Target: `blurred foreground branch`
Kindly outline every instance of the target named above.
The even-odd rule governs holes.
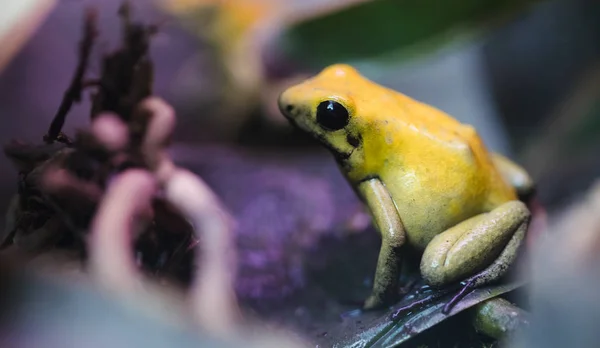
[[[79,61],[70,85],[65,94],[57,112],[52,121],[48,132],[44,138],[44,142],[51,143],[57,140],[61,140],[65,141],[67,139],[58,139],[59,137],[67,115],[72,107],[73,103],[81,101],[81,97],[84,85],[84,77],[87,69],[90,56],[98,32],[97,25],[97,14],[95,10],[89,9],[85,17],[84,24],[84,35],[79,45]]]
[[[597,324],[600,319],[600,272],[600,185],[600,180],[596,183],[587,195],[556,219],[549,232],[540,238],[533,255],[532,272],[532,283],[530,297],[532,314],[530,328],[518,336],[510,347],[544,348],[563,347],[596,347],[600,345],[600,333],[597,329]]]

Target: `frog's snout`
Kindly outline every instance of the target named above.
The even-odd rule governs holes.
[[[280,111],[286,118],[291,119],[293,118],[296,107],[295,106],[290,99],[289,94],[289,90],[285,90],[287,91],[282,92],[279,97],[278,100],[278,106]]]

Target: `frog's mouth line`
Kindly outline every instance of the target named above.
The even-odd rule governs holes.
[[[353,147],[350,152],[342,152],[336,148],[332,146],[329,142],[327,142],[325,137],[315,132],[307,132],[316,140],[331,152],[336,160],[339,162],[344,161],[350,158],[356,148]],[[300,129],[306,132],[304,127],[300,126],[296,119],[296,118],[290,116],[282,112],[284,116],[295,128]]]
[[[324,137],[318,134],[313,134],[313,138],[317,140],[326,148],[332,153],[334,157],[338,162],[342,162],[345,161],[350,158],[356,148],[352,148],[352,150],[348,152],[343,152],[338,149],[334,147],[328,142],[326,141]]]
[[[344,161],[350,158],[353,153],[355,149],[354,148],[348,153],[340,153],[339,151],[331,150],[333,153],[336,160],[340,161]]]

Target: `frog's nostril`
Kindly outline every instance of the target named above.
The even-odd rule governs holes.
[[[293,104],[285,103],[280,103],[279,107],[282,114],[287,117],[291,117],[292,116],[295,109],[295,107]]]
[[[285,91],[279,96],[278,100],[278,104],[280,111],[283,115],[287,117],[291,117],[296,108],[295,107],[294,103],[292,102],[293,98],[290,98],[290,96],[289,91]]]

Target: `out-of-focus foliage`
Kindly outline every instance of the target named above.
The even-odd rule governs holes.
[[[260,58],[260,47],[256,45],[256,33],[261,24],[270,22],[277,10],[276,2],[269,0],[158,0],[158,5],[178,18],[185,27],[211,48],[211,52],[214,56],[214,63],[217,69],[213,73],[219,79],[211,83],[211,92],[215,97],[217,106],[209,110],[203,105],[203,117],[208,120],[210,128],[226,137],[234,136],[252,111],[258,107],[261,93],[266,88],[263,83],[263,74]],[[207,91],[198,90],[196,94],[201,95]]]
[[[94,348],[107,347],[213,347],[218,348],[241,347],[307,347],[295,334],[267,327],[259,322],[248,322],[226,338],[208,330],[198,328],[190,317],[189,306],[182,298],[182,294],[164,286],[153,288],[154,284],[148,283],[143,291],[134,296],[111,293],[95,280],[75,269],[65,269],[59,254],[48,253],[25,265],[3,255],[0,270],[0,346],[18,348],[77,346]]]
[[[533,177],[547,188],[542,193],[545,200],[560,204],[573,198],[573,194],[581,193],[589,184],[589,178],[582,179],[580,175],[597,175],[597,170],[592,169],[599,165],[598,154],[600,147],[600,139],[598,135],[600,131],[600,66],[596,65],[587,71],[578,82],[573,90],[565,99],[553,114],[532,134],[523,154],[523,162],[528,164],[529,170]],[[552,154],[552,156],[540,156],[540,154]]]
[[[260,51],[277,45],[284,49],[290,58],[318,67],[342,61],[376,58],[405,51],[416,47],[419,53],[428,53],[430,48],[445,44],[458,37],[471,37],[494,24],[498,24],[541,0],[448,1],[426,0],[418,1],[396,0],[309,1],[287,0],[157,0],[165,9],[179,18],[199,36],[212,38],[220,50],[227,51],[247,40],[255,42],[245,44],[246,49],[259,50],[251,55],[260,55]]]
[[[545,237],[540,239],[532,255],[531,272],[531,286],[529,295],[531,306],[531,324],[528,330],[522,332],[511,341],[509,347],[542,347],[546,348],[565,347],[596,347],[600,345],[600,332],[597,328],[600,317],[600,275],[598,271],[600,264],[600,181],[597,180],[585,196],[578,197],[578,201],[557,217]]]
[[[279,2],[270,0],[159,0],[159,4],[169,12],[181,19],[185,26],[201,39],[206,40],[212,45],[220,59],[234,79],[243,86],[255,83],[260,72],[257,52],[260,48],[252,46],[257,28],[267,22],[271,22],[279,12],[278,8]]]
[[[297,78],[288,78],[303,72],[312,71],[336,62],[374,62],[378,64],[403,61],[416,55],[429,53],[450,43],[465,40],[483,33],[484,29],[510,18],[539,0],[449,1],[423,0],[419,1],[399,0],[173,0],[156,0],[162,8],[177,18],[193,33],[213,47],[224,82],[219,94],[218,120],[228,119],[228,126],[232,128],[250,113],[261,107],[271,118],[271,124],[278,119],[274,95],[291,83],[297,82]]]
[[[378,0],[367,2],[296,23],[287,28],[281,33],[286,53],[295,60],[317,67],[343,61],[385,58],[396,60],[400,57],[409,57],[413,54],[424,54],[460,38],[470,38],[514,15],[520,10],[524,10],[537,0],[506,0],[484,1],[473,0],[451,1],[423,0],[419,1]]]
[[[0,72],[4,67],[10,61],[34,32],[56,3],[56,0],[4,0],[0,5],[0,48]]]

